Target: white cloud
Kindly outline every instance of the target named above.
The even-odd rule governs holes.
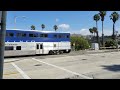
[[[81,29],[80,32],[80,34],[85,35],[91,35],[89,31],[89,29]],[[104,29],[103,33],[104,31],[104,35],[108,35],[106,36],[111,35],[112,35],[112,30]],[[99,31],[99,36],[102,36],[102,31]]]
[[[103,33],[104,31],[104,35],[112,35],[113,34],[113,30],[111,29],[104,29]],[[119,32],[116,34],[120,34],[120,28],[116,28],[115,30]],[[102,35],[102,31],[100,29],[99,33],[100,37]]]
[[[54,20],[57,22],[60,20],[57,18]]]
[[[61,24],[59,25],[58,26],[58,27],[65,30],[70,28],[70,25],[68,24]]]
[[[103,33],[104,31],[104,36],[107,36],[112,35],[113,31],[112,30],[104,29]],[[102,36],[102,31],[99,31],[99,36]]]
[[[81,29],[80,32],[81,35],[90,35],[89,29]]]
[[[89,29],[85,28],[87,29],[84,28],[80,30],[74,30],[77,32],[71,32],[74,33],[84,35],[91,35],[91,32],[90,34]],[[112,35],[112,30],[104,29],[104,35],[108,35],[106,36],[111,35]],[[102,36],[102,31],[99,31],[99,36]]]

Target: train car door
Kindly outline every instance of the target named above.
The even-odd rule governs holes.
[[[43,54],[43,43],[37,43],[36,46],[36,54]]]

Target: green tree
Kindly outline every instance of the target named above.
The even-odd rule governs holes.
[[[96,27],[93,27],[93,32],[96,33],[97,37],[97,41],[99,44],[98,35],[98,31]]]
[[[105,47],[110,47],[117,46],[117,43],[112,39],[108,39],[105,43]]]
[[[33,25],[31,25],[31,30],[35,30],[35,26]]]
[[[45,26],[43,23],[41,26],[42,30],[46,27]]]
[[[92,35],[93,33],[93,29],[91,28],[90,27],[89,31]]]
[[[55,25],[53,27],[55,31],[59,28],[57,27],[59,26]]]
[[[98,27],[97,23],[100,19],[100,18],[99,14],[95,14],[93,17],[93,18],[96,22],[96,26],[97,30],[96,31],[97,37],[97,41],[99,44],[99,40]]]
[[[75,44],[75,49],[77,50],[81,50],[88,49],[89,48],[89,44],[87,40],[82,37],[75,36],[71,36],[71,45]]]
[[[93,40],[95,40],[95,32],[98,36],[98,32],[96,27],[91,28],[89,29],[90,33],[94,33],[94,37]]]
[[[99,11],[99,14],[101,18],[102,24],[102,46],[104,46],[104,38],[103,25],[104,19],[106,15],[106,11]]]
[[[119,14],[117,12],[113,12],[110,16],[110,20],[114,21],[113,22],[113,36],[112,34],[113,40],[115,40],[115,26],[116,20],[117,22],[119,18]]]
[[[93,35],[93,34],[94,32],[92,28],[89,28],[89,32]],[[93,40],[94,40],[94,36],[93,36]]]
[[[118,45],[120,45],[120,41],[118,41]]]

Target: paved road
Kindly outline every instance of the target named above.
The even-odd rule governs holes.
[[[34,56],[10,58],[5,58],[4,71],[4,78],[7,79],[70,79],[68,78],[75,79],[91,79],[95,78],[100,79],[120,79],[120,52],[113,52],[101,53],[101,51],[98,52],[100,53],[85,51],[79,51],[75,52],[71,52],[70,54],[56,55],[52,55]]]

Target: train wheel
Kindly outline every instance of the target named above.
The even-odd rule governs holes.
[[[63,51],[59,51],[59,54],[63,54]]]
[[[66,50],[66,53],[70,53],[72,51],[70,50]]]
[[[59,53],[60,55],[60,51],[56,51],[57,56]]]
[[[53,51],[49,51],[49,54],[52,55],[55,53]]]

